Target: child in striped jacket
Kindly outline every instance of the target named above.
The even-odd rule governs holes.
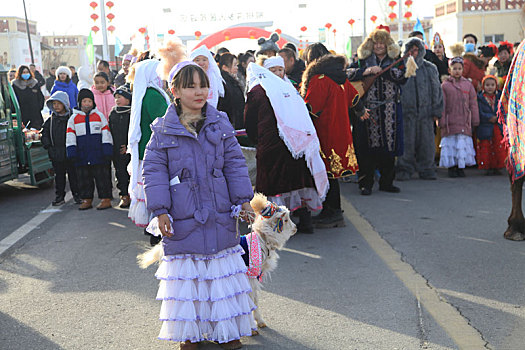
[[[66,149],[67,157],[74,161],[77,169],[80,196],[82,200],[79,210],[91,209],[94,193],[94,185],[96,184],[98,194],[101,201],[96,209],[106,209],[111,207],[112,189],[111,175],[112,143],[112,137],[105,117],[96,107],[93,93],[87,89],[81,89],[78,95],[78,105],[81,109],[75,111],[68,121],[66,140]]]

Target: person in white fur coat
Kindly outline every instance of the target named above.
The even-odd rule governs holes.
[[[78,90],[85,89],[90,89],[93,84],[93,78],[92,80],[93,73],[92,68],[89,66],[83,66],[79,67],[78,72],[79,81],[77,85]]]

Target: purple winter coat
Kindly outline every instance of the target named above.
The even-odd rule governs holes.
[[[230,217],[231,205],[239,205],[252,199],[253,193],[245,160],[235,136],[235,132],[225,113],[217,111],[213,106],[207,105],[205,122],[197,138],[180,123],[174,104],[170,104],[164,117],[155,119],[151,126],[153,132],[151,139],[146,148],[143,173],[147,207],[155,216],[168,213],[174,218],[173,229],[175,234],[171,237],[163,237],[164,255],[185,254],[214,254],[224,249],[237,245],[240,240],[236,233],[236,221]]]

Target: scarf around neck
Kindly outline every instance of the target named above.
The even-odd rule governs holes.
[[[249,83],[249,91],[257,85],[261,85],[270,101],[272,107],[276,118],[279,135],[284,142],[294,159],[298,159],[304,156],[311,174],[314,180],[318,195],[323,202],[328,190],[328,180],[325,166],[320,154],[320,144],[317,133],[303,99],[291,83],[280,78],[265,68],[253,63],[250,63],[247,70],[247,76]]]
[[[12,81],[12,85],[14,85],[21,89],[22,90],[23,90],[27,87],[32,88],[39,82],[36,79],[32,78],[31,78],[27,80],[20,79],[16,79]]]

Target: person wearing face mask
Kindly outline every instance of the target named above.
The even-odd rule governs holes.
[[[483,80],[488,63],[495,55],[497,51],[496,46],[492,43],[479,48],[480,53],[478,56],[475,51],[475,46],[477,43],[477,38],[472,34],[468,34],[464,36],[465,55],[463,55],[464,63],[463,76],[471,81],[477,92],[481,91],[481,81]]]
[[[17,98],[20,109],[22,121],[25,127],[39,130],[42,128],[43,122],[41,111],[44,105],[44,97],[38,85],[38,81],[33,76],[28,66],[22,65],[18,68],[15,78],[12,82],[13,89]]]

